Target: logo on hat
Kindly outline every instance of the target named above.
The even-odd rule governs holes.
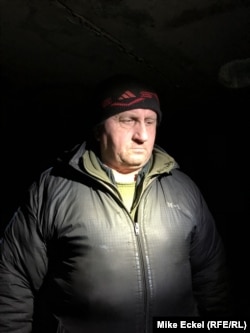
[[[115,101],[115,99],[111,97],[107,98],[102,102],[102,106],[103,108],[110,107],[128,107],[135,104],[142,102],[146,99],[154,99],[159,103],[158,97],[156,93],[147,91],[140,91],[137,97],[133,92],[129,91],[131,90],[127,90],[121,94]],[[129,100],[130,101],[126,101],[124,100]]]
[[[119,97],[118,96],[118,100],[120,100],[136,97],[136,95],[135,95],[130,91],[128,90],[126,91]]]

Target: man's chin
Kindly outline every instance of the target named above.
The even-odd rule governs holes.
[[[145,158],[135,158],[130,160],[129,160],[127,164],[129,166],[132,168],[134,167],[135,168],[139,168],[145,165],[147,161]]]

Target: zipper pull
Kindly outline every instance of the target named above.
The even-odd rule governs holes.
[[[139,226],[138,222],[135,222],[134,224],[135,234],[138,235],[139,235]]]

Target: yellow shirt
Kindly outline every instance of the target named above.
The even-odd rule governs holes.
[[[118,189],[122,197],[124,204],[128,210],[129,212],[131,209],[132,203],[133,203],[135,188],[136,183],[135,181],[131,183],[116,183]]]

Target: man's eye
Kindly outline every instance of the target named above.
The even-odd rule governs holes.
[[[146,125],[154,125],[156,123],[156,119],[146,119],[145,122]]]
[[[134,120],[130,118],[121,118],[118,120],[122,123],[126,124],[130,124],[134,122]]]

